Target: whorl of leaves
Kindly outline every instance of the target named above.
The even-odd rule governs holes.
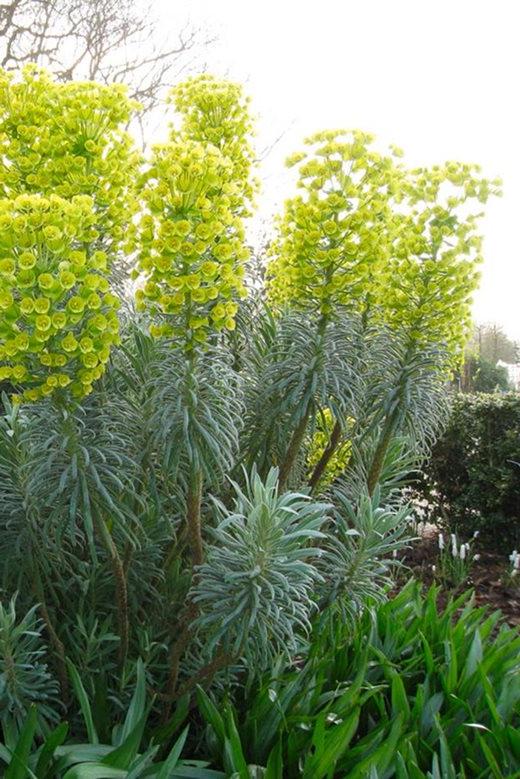
[[[205,482],[212,484],[218,483],[224,474],[232,468],[238,451],[238,435],[242,422],[243,410],[241,380],[230,364],[229,354],[223,349],[218,347],[199,351],[193,361],[188,361],[183,350],[173,348],[171,342],[166,342],[158,347],[159,356],[150,379],[153,428],[155,432],[155,445],[165,469],[183,482],[187,478],[189,470],[202,472]]]
[[[339,486],[334,491],[334,524],[325,544],[322,569],[326,583],[322,590],[325,596],[321,606],[325,608],[324,620],[336,619],[351,620],[360,615],[366,606],[384,600],[386,587],[392,584],[390,573],[395,564],[393,554],[406,546],[409,541],[408,528],[411,513],[407,506],[396,507],[382,506],[380,490],[376,489],[373,495],[361,494],[354,503]]]
[[[310,618],[316,608],[314,589],[321,577],[313,561],[321,555],[321,551],[310,543],[324,537],[320,530],[329,509],[327,504],[314,502],[307,496],[295,493],[278,494],[277,469],[272,469],[264,483],[256,472],[249,478],[244,492],[235,484],[236,496],[234,511],[230,514],[221,504],[217,504],[220,521],[211,532],[212,544],[208,546],[206,562],[198,569],[192,596],[200,611],[196,626],[204,641],[207,653],[218,645],[233,657],[243,656],[252,668],[267,667],[277,653],[291,654],[302,648],[304,640],[310,629]]]
[[[360,395],[357,340],[360,321],[346,317],[322,327],[319,321],[298,312],[288,312],[278,319],[267,319],[265,332],[253,345],[248,356],[249,375],[246,390],[247,405],[244,448],[262,467],[265,461],[277,462],[285,450],[290,433],[309,409],[312,418],[317,411],[330,408],[336,418],[344,422],[348,416],[356,416],[356,402]]]
[[[6,607],[0,602],[0,719],[3,725],[9,727],[13,720],[20,726],[32,703],[37,703],[40,718],[49,722],[58,720],[58,685],[49,672],[43,659],[46,649],[41,637],[41,623],[36,614],[37,605],[33,607],[19,619],[16,612],[16,596],[14,596]]]

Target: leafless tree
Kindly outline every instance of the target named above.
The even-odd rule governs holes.
[[[143,2],[139,0],[0,0],[0,66],[9,70],[17,69],[27,62],[35,62],[52,70],[60,80],[82,79],[97,80],[105,83],[120,82],[128,84],[130,95],[142,104],[144,113],[154,108],[160,100],[164,89],[171,85],[179,74],[187,70],[202,46],[210,42],[210,38],[189,24],[174,32],[165,29],[165,20],[157,18],[153,10],[153,2]]]

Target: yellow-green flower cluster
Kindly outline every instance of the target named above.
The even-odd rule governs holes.
[[[475,200],[482,204],[499,191],[500,181],[488,181],[479,176],[479,167],[452,162],[429,169],[408,170],[396,160],[403,152],[391,146],[391,155],[384,156],[370,149],[371,138],[365,134],[330,131],[314,136],[307,142],[311,149],[290,159],[288,165],[299,165],[298,185],[302,194],[288,201],[271,251],[272,257],[268,271],[268,285],[271,298],[275,303],[310,308],[325,316],[346,307],[361,310],[369,308],[374,316],[408,335],[411,344],[441,346],[456,354],[464,340],[470,315],[471,293],[478,284],[481,241],[476,224],[481,214],[472,212],[468,202]]]
[[[171,99],[181,119],[180,131],[172,128],[171,140],[175,141],[181,137],[216,147],[229,161],[231,166],[230,179],[235,185],[235,193],[229,193],[235,213],[244,216],[248,215],[251,202],[257,186],[257,181],[251,177],[256,155],[250,142],[253,130],[249,109],[250,98],[244,96],[241,85],[226,81],[222,81],[209,74],[202,74],[189,79],[175,87],[171,92]]]
[[[389,255],[389,235],[394,220],[389,200],[398,193],[401,185],[402,173],[394,161],[395,154],[384,156],[371,148],[372,137],[358,131],[331,131],[317,134],[307,140],[307,151],[289,158],[288,166],[299,165],[298,186],[303,192],[286,203],[284,216],[279,222],[278,235],[271,249],[272,258],[268,270],[268,286],[271,299],[276,303],[310,308],[324,315],[331,315],[340,305],[358,309],[379,296],[385,277]]]
[[[156,148],[149,180],[143,194],[149,213],[142,218],[140,231],[141,249],[139,267],[147,282],[136,294],[138,305],[149,310],[156,321],[150,329],[154,336],[176,337],[189,345],[205,341],[209,331],[235,328],[236,298],[245,295],[243,262],[249,256],[244,246],[244,232],[241,218],[233,215],[226,191],[226,180],[229,173],[229,163],[217,149],[194,142],[185,141]]]
[[[11,197],[25,193],[44,195],[54,194],[66,199],[79,195],[91,196],[96,217],[86,238],[89,243],[97,242],[96,247],[114,253],[126,239],[127,227],[136,208],[134,192],[139,157],[134,150],[130,136],[123,130],[137,104],[127,99],[125,86],[115,84],[107,86],[91,82],[56,83],[45,71],[32,66],[26,66],[18,79],[0,69],[0,197]]]
[[[408,331],[411,341],[419,345],[434,344],[442,345],[455,355],[460,352],[466,338],[469,324],[473,290],[477,289],[479,277],[478,265],[481,261],[482,240],[477,231],[478,220],[483,214],[471,211],[470,202],[475,199],[479,204],[485,203],[490,195],[499,194],[500,180],[488,181],[480,177],[478,166],[452,162],[430,169],[415,169],[408,174],[405,191],[406,211],[400,215],[392,249],[391,272],[385,295],[385,318],[394,328]]]
[[[66,200],[55,195],[47,197],[25,194],[14,198],[0,199],[0,379],[25,387],[23,395],[26,400],[34,401],[65,388],[78,398],[91,392],[93,382],[100,377],[109,358],[111,345],[118,342],[118,320],[116,312],[119,301],[110,291],[106,276],[107,256],[103,251],[89,249],[90,235],[97,218],[91,197],[79,195]]]
[[[167,144],[156,146],[143,189],[143,198],[147,210],[140,223],[139,236],[141,248],[137,275],[144,276],[144,285],[136,294],[138,307],[149,310],[154,321],[150,331],[155,337],[174,337],[190,350],[198,343],[204,343],[212,332],[234,328],[238,299],[246,294],[244,283],[244,264],[249,255],[245,246],[244,219],[253,187],[249,179],[251,165],[249,141],[249,124],[239,88],[207,77],[191,80],[175,89],[175,99],[184,115],[182,127]]]

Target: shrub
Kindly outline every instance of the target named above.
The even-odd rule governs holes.
[[[511,393],[503,395],[456,395],[448,427],[433,449],[431,458],[425,468],[426,482],[425,493],[432,501],[432,515],[435,520],[446,521],[451,527],[459,529],[466,536],[479,529],[490,541],[502,545],[508,552],[520,539],[520,395]]]

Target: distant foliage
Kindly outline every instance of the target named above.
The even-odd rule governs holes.
[[[482,531],[492,542],[503,545],[509,552],[511,543],[517,543],[520,538],[520,395],[511,393],[502,395],[457,395],[454,400],[452,413],[447,430],[434,447],[431,459],[425,469],[427,482],[426,493],[434,491],[432,498],[432,514],[436,520],[446,520],[451,526],[459,528],[465,535],[477,529]]]

